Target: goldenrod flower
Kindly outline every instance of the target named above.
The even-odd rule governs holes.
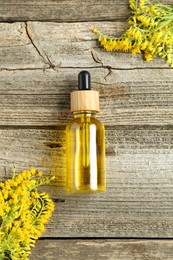
[[[98,40],[103,47],[108,51],[130,51],[132,54],[143,53],[145,61],[151,61],[154,57],[158,56],[166,59],[167,62],[171,67],[173,63],[173,6],[166,5],[159,3],[151,4],[149,0],[129,0],[130,7],[133,11],[132,16],[128,20],[130,27],[120,36],[115,38],[104,35],[98,30],[94,28],[94,33],[98,34]]]
[[[23,259],[28,259],[28,255],[30,254],[30,248],[35,245],[36,240],[40,237],[42,233],[45,229],[44,225],[47,223],[54,209],[54,204],[47,193],[41,193],[41,194],[37,191],[37,187],[41,185],[49,183],[55,177],[38,179],[43,174],[37,171],[34,167],[30,170],[24,171],[20,174],[16,174],[16,170],[13,171],[14,175],[12,179],[8,180],[4,183],[0,182],[0,259],[4,259],[9,258],[13,260]]]

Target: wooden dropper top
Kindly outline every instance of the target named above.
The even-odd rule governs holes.
[[[78,76],[78,91],[73,91],[71,94],[71,112],[84,111],[92,111],[99,112],[99,95],[98,91],[92,90],[91,89],[91,77],[89,72],[87,71],[81,71]]]

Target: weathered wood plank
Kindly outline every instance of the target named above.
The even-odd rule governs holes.
[[[2,23],[4,24],[0,24],[0,61],[1,59],[0,66],[0,70],[4,68],[7,69],[9,68],[14,69],[16,68],[21,69],[29,68],[31,69],[41,67],[42,69],[45,65],[37,51],[34,49],[32,44],[30,44],[30,40],[27,35],[26,32],[26,27],[24,23]]]
[[[106,128],[106,152],[108,160],[107,170],[111,171],[114,167],[109,162],[116,160],[115,165],[117,162],[116,172],[121,172],[121,176],[127,177],[130,172],[132,173],[132,168],[130,166],[134,167],[136,162],[132,163],[131,158],[143,156],[147,158],[143,161],[146,166],[142,166],[140,160],[136,165],[133,171],[139,167],[138,175],[141,179],[143,173],[148,174],[149,178],[151,172],[156,172],[160,169],[165,174],[170,174],[172,169],[171,159],[173,146],[173,131],[172,126],[159,127],[157,126],[110,126]],[[4,171],[3,167],[7,167],[5,172],[10,173],[10,169],[15,165],[17,169],[21,169],[24,167],[42,167],[48,173],[51,168],[53,173],[63,170],[65,167],[64,160],[65,162],[65,127],[49,127],[35,128],[3,127],[0,131],[1,140],[0,144],[1,156],[0,160],[1,166],[0,172],[2,177],[4,175]],[[121,156],[129,156],[129,159],[127,163],[127,157],[124,163],[124,166],[129,163],[129,168],[119,169],[123,161],[121,161]],[[153,165],[146,161],[151,155],[153,160]],[[163,156],[164,161],[156,162]],[[150,166],[151,166],[149,173],[145,169]],[[108,158],[112,156],[114,158]],[[161,163],[163,166],[163,170],[161,165]],[[127,173],[127,175],[122,175]]]
[[[19,169],[28,168],[34,166],[45,171],[56,175],[57,179],[53,186],[46,188],[54,199],[61,196],[65,199],[65,203],[57,203],[56,210],[44,236],[53,237],[142,237],[173,237],[172,171],[173,167],[172,138],[173,109],[172,104],[173,97],[172,88],[173,77],[172,70],[160,58],[148,64],[142,61],[140,55],[134,56],[127,54],[107,53],[96,44],[96,36],[92,33],[91,28],[96,27],[106,33],[113,35],[119,35],[127,26],[127,22],[121,22],[47,23],[29,22],[27,23],[0,24],[0,38],[1,42],[0,51],[1,86],[0,91],[0,125],[26,125],[27,129],[11,128],[0,128],[1,144],[0,172],[2,178],[9,177],[10,169],[14,165]],[[28,126],[46,126],[61,124],[65,125],[70,118],[69,109],[69,93],[76,84],[77,74],[82,68],[88,68],[92,71],[94,87],[100,91],[101,111],[100,117],[106,125],[112,126],[107,128],[107,173],[108,189],[106,193],[77,196],[65,194],[62,189],[64,185],[65,175],[65,152],[63,131],[42,127],[33,129]],[[155,125],[171,125],[167,127],[156,127]],[[136,128],[129,125],[140,125],[144,125]]]
[[[93,3],[92,0],[82,2],[79,0],[72,0],[74,1],[66,0],[61,1],[47,0],[37,0],[37,3],[33,0],[27,0],[25,3],[21,0],[10,0],[6,1],[0,0],[0,12],[1,14],[0,21],[16,21],[35,20],[50,21],[54,20],[59,21],[85,21],[108,20],[127,19],[130,13],[129,4],[128,0],[124,0],[120,1],[116,0],[114,1],[106,0],[99,0]],[[172,4],[172,0],[162,0],[163,3]]]
[[[124,75],[124,70],[112,70],[112,73],[106,77],[108,69],[100,68],[89,69],[92,76],[93,88],[100,92],[100,107],[101,109],[99,117],[107,125],[136,125],[143,124],[157,125],[173,124],[173,90],[172,86],[173,82],[173,76],[172,69],[166,69],[160,70],[156,69],[134,70],[127,70]],[[77,81],[77,75],[81,69],[68,69],[62,68],[57,71],[51,69],[47,69],[43,72],[42,70],[29,70],[1,71],[0,84],[1,84],[0,93],[0,125],[50,125],[65,124],[71,119],[70,108],[70,92],[76,89]]]
[[[51,67],[57,70],[61,67],[83,68],[90,67],[107,68],[107,74],[111,68],[116,69],[153,68],[168,68],[168,66],[163,59],[158,58],[153,61],[148,63],[143,60],[141,55],[132,55],[128,53],[107,52],[100,48],[97,42],[97,36],[92,32],[92,28],[96,27],[105,33],[116,36],[123,32],[128,26],[126,22],[99,22],[65,23],[54,23],[32,22],[25,23],[14,23],[10,24],[4,23],[0,23],[0,39],[1,43],[0,48],[0,69],[14,70],[15,69],[32,69],[37,68],[41,69]]]
[[[98,194],[73,195],[65,194],[64,190],[65,178],[65,142],[64,129],[17,129],[0,129],[1,140],[0,145],[1,154],[0,163],[0,169],[1,179],[7,178],[11,173],[10,168],[14,166],[20,170],[34,166],[48,174],[55,174],[57,180],[53,185],[43,188],[50,193],[52,198],[62,198],[66,201],[63,203],[57,203],[56,210],[48,226],[47,232],[43,236],[50,237],[166,237],[173,237],[173,182],[172,178],[173,160],[173,132],[171,126],[160,127],[154,126],[146,127],[118,126],[106,128],[107,164],[107,192]]]
[[[156,59],[149,64],[142,59],[142,55],[132,55],[128,53],[108,52],[104,51],[104,49],[100,48],[96,40],[97,37],[92,31],[93,28],[98,28],[104,33],[114,36],[120,35],[129,25],[125,22],[97,22],[75,23],[68,23],[64,24],[60,23],[49,23],[31,22],[27,22],[27,30],[28,34],[46,61],[47,56],[56,70],[60,67],[107,67],[123,69],[134,68],[160,67],[164,68],[168,67],[163,59],[160,58]]]
[[[36,246],[33,250],[30,259],[33,260],[41,259],[46,260],[51,260],[55,259],[64,260],[80,260],[82,259],[89,260],[93,259],[98,260],[135,260],[142,260],[146,259],[151,260],[173,260],[173,241],[171,240],[122,240],[66,240],[52,240],[46,241],[48,240],[42,240],[37,242]]]
[[[0,2],[1,21],[16,21],[35,20],[50,21],[54,20],[59,21],[80,21],[101,20],[126,19],[129,12],[128,1],[124,0],[120,2],[118,1],[109,1],[99,0],[93,4],[92,0],[84,2],[83,3],[79,0],[72,1],[68,0],[59,1],[47,0],[49,1],[43,0],[38,0],[37,3],[32,0],[27,1],[25,4],[20,0],[15,1],[13,0],[9,0],[4,3],[2,0]],[[118,8],[120,11],[116,12]]]
[[[85,68],[90,71],[92,78],[92,87],[100,92],[103,97],[106,95],[117,95],[117,98],[126,95],[131,95],[156,94],[173,94],[173,70],[168,68],[162,69],[142,69],[116,70],[112,70],[111,74],[106,77],[108,70],[104,68]],[[35,70],[16,70],[12,71],[4,70],[0,70],[0,95],[12,94],[13,95],[20,96],[20,94],[27,96],[28,95],[38,95],[42,94],[47,95],[61,95],[70,94],[70,92],[77,89],[77,77],[82,68],[60,68],[57,72],[51,69],[41,70],[33,69]]]
[[[101,106],[100,119],[107,125],[124,125],[131,124],[133,125],[144,124],[158,125],[173,124],[173,95],[167,94],[163,95],[143,94],[143,100],[141,100],[141,95],[134,95],[125,96],[122,98],[117,98],[113,96],[104,96],[104,98],[100,97],[100,108]],[[70,99],[69,95],[57,96],[50,95],[26,96],[15,96],[4,95],[1,100],[0,124],[3,125],[17,125],[21,124],[26,125],[38,125],[65,124],[71,119],[69,99]]]

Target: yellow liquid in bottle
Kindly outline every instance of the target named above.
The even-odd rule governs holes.
[[[66,187],[67,191],[72,193],[91,192],[105,191],[106,187],[106,174],[105,151],[105,134],[104,125],[100,121],[95,118],[95,113],[88,112],[78,112],[74,113],[74,119],[67,125],[66,130],[66,154],[67,158],[66,183]]]

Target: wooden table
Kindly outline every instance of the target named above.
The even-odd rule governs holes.
[[[143,259],[148,260],[173,260],[173,188],[173,70],[161,59],[156,59],[149,63],[143,61],[141,55],[133,56],[127,53],[109,53],[100,48],[91,29],[95,27],[110,35],[120,35],[128,26],[126,20],[130,13],[129,5],[127,0],[117,0],[111,1],[105,0],[89,1],[69,0],[29,0],[25,1],[17,0],[0,1],[0,98],[0,172],[2,181],[12,175],[11,169],[14,165],[18,171],[29,168],[35,167],[47,174],[54,174],[58,180],[52,185],[44,188],[56,202],[56,209],[44,235],[38,242],[32,253],[31,260],[46,259],[72,260],[83,259],[93,260],[97,259],[124,260]],[[99,116],[106,126],[107,182],[107,191],[101,194],[81,195],[69,195],[64,192],[65,172],[65,125],[71,119],[69,98],[72,90],[76,89],[78,72],[86,68],[92,74],[93,88],[100,92],[100,102],[101,112]],[[163,3],[172,4],[172,0],[162,0]]]

